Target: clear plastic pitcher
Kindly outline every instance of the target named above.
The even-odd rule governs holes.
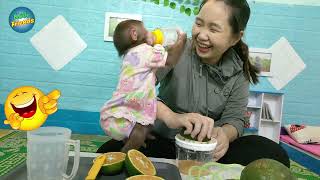
[[[73,178],[76,174],[79,166],[80,150],[80,140],[71,140],[71,130],[67,128],[59,127],[42,127],[36,130],[27,132],[27,164],[28,180],[68,180]],[[70,144],[74,146],[75,155],[74,158],[74,162],[71,174],[67,176],[66,171],[69,158],[69,148]]]

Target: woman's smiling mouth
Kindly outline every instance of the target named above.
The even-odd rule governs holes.
[[[19,105],[15,105],[11,103],[11,105],[14,111],[20,115],[20,116],[24,118],[28,118],[32,117],[35,113],[37,109],[37,105],[35,96],[33,96],[33,98],[31,100],[26,103]]]
[[[203,53],[207,53],[210,49],[212,46],[202,45],[204,44],[197,43],[197,48],[199,52]]]

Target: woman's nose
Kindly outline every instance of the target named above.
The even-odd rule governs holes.
[[[206,30],[200,30],[198,35],[198,39],[204,41],[209,39],[208,36],[208,34]]]

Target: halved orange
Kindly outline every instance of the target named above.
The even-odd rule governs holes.
[[[125,159],[126,158],[126,154],[121,152],[109,152],[102,155],[106,156],[106,158],[104,163],[101,168],[101,172],[106,175],[112,175],[117,174],[121,172],[123,168]]]
[[[132,176],[128,178],[125,179],[127,180],[165,180],[162,178],[157,176],[147,175],[135,175],[137,176]]]
[[[150,159],[146,157],[143,153],[142,153],[137,150],[133,149],[128,151],[125,161],[126,168],[130,176],[137,175],[141,175],[139,174],[146,175],[156,175],[156,170]]]

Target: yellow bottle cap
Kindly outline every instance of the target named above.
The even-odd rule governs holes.
[[[162,31],[159,29],[154,29],[156,30],[152,31],[152,35],[153,34],[155,38],[154,39],[154,45],[157,44],[163,44],[163,39],[164,39]]]

